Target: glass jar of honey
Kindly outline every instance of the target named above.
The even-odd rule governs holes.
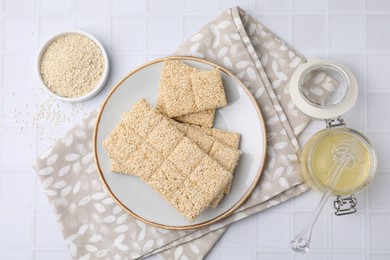
[[[336,216],[346,215],[356,212],[357,201],[354,195],[369,184],[375,173],[377,164],[376,153],[367,138],[356,130],[347,127],[341,116],[353,106],[358,96],[358,86],[354,75],[343,65],[333,61],[323,60],[314,57],[308,59],[306,63],[300,65],[292,76],[289,88],[292,100],[301,111],[310,117],[325,121],[327,127],[313,135],[304,146],[300,158],[300,162],[302,166],[302,175],[306,183],[312,188],[323,192],[322,198],[313,213],[307,225],[291,242],[291,247],[295,252],[306,253],[309,249],[312,230],[317,219],[328,198],[332,195],[337,196],[333,203]],[[329,92],[319,89],[312,82],[317,77],[326,77],[333,82],[324,88]],[[325,93],[322,98],[318,96]]]
[[[343,215],[356,212],[356,199],[354,195],[365,187],[372,179],[375,173],[377,163],[375,151],[367,138],[356,130],[347,127],[341,116],[353,106],[357,98],[358,92],[358,84],[353,74],[343,65],[335,62],[316,58],[309,58],[307,62],[299,66],[290,81],[290,94],[295,105],[305,114],[316,119],[325,120],[326,128],[313,135],[304,146],[300,158],[303,178],[310,187],[323,192],[329,188],[330,182],[335,172],[340,171],[337,181],[333,181],[331,193],[337,197],[334,203],[337,215]],[[320,100],[311,94],[309,79],[321,72],[326,74],[335,81],[329,94],[325,99]]]

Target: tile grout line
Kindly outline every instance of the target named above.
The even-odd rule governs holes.
[[[290,240],[293,240],[295,237],[297,232],[296,232],[294,223],[295,215],[295,211],[296,207],[295,202],[293,206],[294,210],[291,210],[291,204],[290,202],[289,222],[289,230]],[[291,46],[293,46],[293,25],[294,21],[292,13],[293,8],[292,5],[292,1],[294,0],[289,0],[288,4],[288,8],[289,12],[288,17],[290,23],[289,26],[289,30],[288,35]],[[290,248],[289,259],[291,260],[295,259],[296,253],[291,249]]]
[[[34,255],[36,246],[35,236],[36,228],[35,222],[36,224],[36,214],[37,210],[36,199],[37,185],[38,185],[36,180],[38,177],[37,173],[34,170],[33,185],[33,189],[34,193],[33,198],[33,203],[32,207],[33,207],[31,216],[32,220],[32,230],[30,246],[31,252],[31,259],[34,259]],[[41,2],[37,0],[37,4],[36,23],[36,36],[37,49],[40,48],[41,33],[40,26],[41,21],[40,12]],[[35,144],[36,150],[35,155],[37,152],[37,148],[39,144],[39,137],[37,133],[37,130],[33,127],[31,128],[35,130]],[[38,95],[34,95],[35,103],[37,107],[39,103],[39,99]]]
[[[292,6],[292,1],[294,0],[290,0],[289,3],[289,10],[290,12],[288,13],[290,25],[289,26],[289,33],[290,43],[292,47],[294,44],[293,30],[294,26],[294,16],[292,10],[293,9]]]
[[[366,71],[367,67],[367,52],[366,54],[367,46],[367,38],[366,40],[367,32],[366,34],[367,28],[367,4],[366,0],[364,0],[363,3],[363,36],[362,34],[363,40],[362,44],[363,46],[363,67],[362,65],[363,71],[363,82],[364,86],[361,89],[363,96],[363,134],[367,135],[368,126],[367,113],[368,108],[367,105],[367,91],[366,93],[367,85],[367,75]],[[366,259],[369,259],[370,251],[370,241],[369,237],[370,231],[369,226],[371,220],[370,216],[369,195],[369,188],[368,186],[364,193],[365,199],[365,222],[369,224],[365,225],[364,234],[365,232],[365,255]]]
[[[107,23],[107,27],[108,31],[106,36],[107,38],[107,44],[108,44],[107,48],[110,54],[112,55],[112,51],[111,53],[112,47],[112,39],[111,35],[112,19],[112,6],[113,2],[109,1],[108,6],[108,12],[107,17],[108,15]],[[112,57],[109,56],[109,60],[110,66],[112,65],[111,62]],[[109,55],[108,53],[107,55]]]
[[[252,215],[252,220],[250,220],[252,223],[251,238],[252,242],[251,249],[252,254],[251,255],[252,259],[257,259],[257,234],[258,229],[257,226],[257,215],[259,214],[254,214],[256,215]],[[252,0],[252,6],[254,10],[258,10],[256,8],[256,4],[257,4],[256,0]],[[219,0],[219,9],[217,9],[221,12],[222,11],[220,7],[221,0]]]
[[[332,241],[333,231],[332,229],[333,217],[330,212],[324,212],[327,219],[326,218],[327,228],[327,255],[328,259],[332,259],[332,253],[333,245]],[[329,15],[330,9],[330,4],[328,0],[327,2],[326,15],[326,46],[325,44],[326,59],[329,59],[329,53],[331,49],[331,35],[330,28],[331,30],[330,21],[330,13]],[[330,203],[326,203],[328,208],[332,208]],[[333,199],[333,195],[331,198]]]
[[[0,30],[0,75],[4,74],[3,73],[3,57],[4,41],[5,37],[4,36],[4,22],[5,20],[3,12],[4,5],[4,1],[0,1],[0,19],[1,23]],[[3,112],[2,105],[0,105],[0,129],[3,127],[4,123],[4,117]],[[3,95],[2,96],[3,90],[2,78],[1,76],[0,83],[0,101],[2,101]],[[0,147],[2,147],[1,141],[1,137],[0,140]],[[3,104],[3,103],[4,102],[0,103]],[[1,149],[0,151],[1,153]]]
[[[145,0],[143,8],[144,8],[143,16],[144,22],[144,48],[145,61],[147,62],[149,60],[148,58],[149,52],[148,35],[149,20],[150,14],[148,9],[149,7],[148,2],[149,1]]]
[[[218,248],[220,250],[218,250],[216,255],[217,259],[221,259],[220,253],[221,251],[220,243],[219,244],[217,240]],[[215,0],[217,1],[216,5],[217,9],[218,12],[222,12],[220,11],[221,7],[221,0]],[[183,2],[185,1],[180,1],[181,6],[181,10],[179,11],[184,12],[184,7]],[[219,240],[220,242],[222,237],[224,235],[229,228],[231,226],[229,225],[222,236],[221,236]],[[215,248],[213,247],[211,250],[212,250]],[[182,26],[184,27],[183,24]]]
[[[297,230],[295,224],[295,219],[296,213],[299,213],[306,212],[298,207],[296,207],[296,203],[295,202],[293,206],[294,210],[290,212],[289,216],[290,232],[291,233],[290,240],[292,240],[300,231],[300,229]],[[294,45],[295,37],[293,36],[294,26],[294,20],[297,14],[298,13],[294,13],[293,9],[293,0],[291,0],[287,3],[289,4],[288,15],[290,23],[289,28],[289,37],[290,43],[293,47]],[[290,259],[293,260],[297,259],[297,253],[290,249]],[[313,210],[311,209],[307,209],[309,210],[306,210],[307,213],[311,214]],[[302,231],[304,227],[306,226],[302,226]],[[310,214],[309,216],[308,220],[310,218]]]
[[[185,41],[184,36],[185,35],[184,32],[184,14],[183,16],[184,6],[183,1],[179,1],[179,10],[180,24],[181,28],[180,29],[180,34],[179,38],[182,39],[179,41],[183,42]]]
[[[367,90],[366,92],[367,86],[367,71],[366,73],[367,65],[367,57],[366,59],[367,54],[366,49],[367,51],[366,36],[366,32],[367,28],[366,23],[367,23],[366,14],[366,1],[363,1],[363,36],[362,34],[363,40],[363,69],[363,84],[364,86],[358,91],[361,91],[363,95],[363,106],[364,110],[363,115],[363,134],[367,134],[368,130],[368,126],[367,121],[368,121],[367,112],[368,107],[367,106]]]
[[[288,36],[292,47],[294,45],[293,41],[294,41],[293,33],[294,23],[294,17],[292,13],[293,8],[292,6],[293,0],[290,0],[288,3],[289,7],[288,8],[289,12],[288,15],[290,24],[289,25],[289,32]],[[294,211],[291,210],[289,214],[290,236],[290,240],[294,239],[297,234],[298,234],[295,228],[294,222],[295,218],[295,212],[296,206],[294,202],[293,208],[294,206]],[[294,260],[296,257],[296,253],[292,250],[290,249],[289,259],[292,260]]]
[[[30,243],[31,259],[34,259],[35,247],[35,240],[36,224],[35,226],[36,220],[36,199],[37,187],[37,183],[36,179],[38,178],[37,174],[34,170],[34,174],[32,184],[33,185],[32,190],[33,191],[32,198],[32,205],[31,220],[31,232]],[[36,52],[39,50],[40,46],[40,34],[41,36],[40,23],[41,21],[40,16],[41,2],[37,1],[36,11],[35,16],[36,22],[35,20],[36,32],[36,46],[37,44]],[[38,138],[37,132],[33,125],[35,123],[33,122],[32,121],[32,126],[34,130],[35,143],[35,147],[34,156],[37,156]],[[39,102],[38,96],[34,94],[34,100],[35,104],[38,104]],[[34,161],[35,158],[31,159]],[[35,54],[34,57],[35,59]]]
[[[216,257],[218,260],[221,259],[221,248],[223,247],[219,246],[222,244],[220,242],[223,235],[222,235],[220,239],[218,240],[216,246],[217,244],[217,249],[218,249],[216,253],[215,252],[216,256]],[[217,6],[219,12],[221,8],[221,1],[219,0],[217,0]],[[225,232],[224,233],[229,229],[229,226],[228,226]],[[211,250],[212,250],[215,248],[213,247]],[[181,1],[180,1],[181,3],[183,2]]]
[[[0,75],[4,74],[3,73],[3,66],[4,58],[3,60],[4,52],[4,38],[5,40],[4,33],[4,26],[5,18],[3,14],[3,5],[4,5],[3,1],[0,1],[0,19],[2,27],[1,25],[0,29]],[[4,116],[3,105],[0,105],[0,130],[4,125]],[[1,77],[0,82],[0,101],[2,101],[3,97],[3,77]],[[1,140],[0,138],[0,147],[2,147]],[[4,102],[1,102],[1,104],[4,104]]]
[[[274,11],[269,11],[265,13],[261,11],[259,14],[255,9],[251,14],[257,15],[278,16],[282,15],[291,14],[303,16],[308,16],[306,15],[313,16],[324,15],[324,11],[301,12],[297,11],[293,11],[289,12],[283,11],[278,12]],[[186,16],[186,15],[193,16],[208,16],[216,14],[210,11],[206,12],[198,12],[184,11],[180,13]],[[360,14],[362,11],[329,11],[329,14],[335,14],[339,15],[344,14],[348,15],[349,14]],[[152,16],[158,16],[162,17],[167,16],[177,15],[177,12],[168,12],[160,13],[154,12],[149,14]],[[44,11],[43,15],[58,16],[67,14],[68,11],[61,12],[59,11],[52,11],[54,12]],[[129,11],[124,12],[113,12],[114,15],[139,15],[143,12],[133,11],[135,12]],[[365,11],[369,15],[390,15],[390,11]],[[13,16],[20,16],[20,14],[33,14],[33,12],[16,12],[8,11],[6,15]],[[88,15],[93,15],[100,16],[106,15],[107,11],[105,12],[92,12],[86,14]],[[225,10],[218,9],[219,14]],[[82,13],[81,11],[78,13]]]

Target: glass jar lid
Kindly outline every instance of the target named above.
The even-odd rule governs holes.
[[[329,119],[339,117],[348,111],[355,104],[358,94],[358,85],[356,79],[351,71],[343,65],[333,61],[319,59],[315,57],[309,57],[306,63],[300,65],[294,73],[290,81],[290,94],[293,101],[300,111],[313,118],[320,119]],[[334,81],[334,85],[329,92],[329,96],[325,99],[314,98],[311,80],[313,75],[317,75],[320,73],[324,73]]]

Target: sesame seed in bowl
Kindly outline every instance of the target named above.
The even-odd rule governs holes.
[[[93,36],[85,32],[73,30],[60,33],[49,39],[42,47],[38,55],[38,72],[39,78],[45,90],[55,97],[64,101],[74,102],[87,100],[97,94],[104,86],[107,80],[109,72],[109,64],[108,57],[101,43]]]

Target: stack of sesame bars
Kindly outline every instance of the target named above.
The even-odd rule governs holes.
[[[111,160],[111,171],[138,176],[162,196],[179,212],[188,220],[192,222],[208,207],[216,208],[224,196],[230,192],[234,170],[238,163],[241,152],[238,148],[240,140],[240,134],[212,128],[216,108],[225,106],[227,102],[220,72],[217,68],[209,71],[195,68],[177,60],[168,59],[163,63],[158,96],[157,106],[154,110],[147,101],[143,99],[133,105],[130,111],[123,114],[120,122],[103,142]]]

